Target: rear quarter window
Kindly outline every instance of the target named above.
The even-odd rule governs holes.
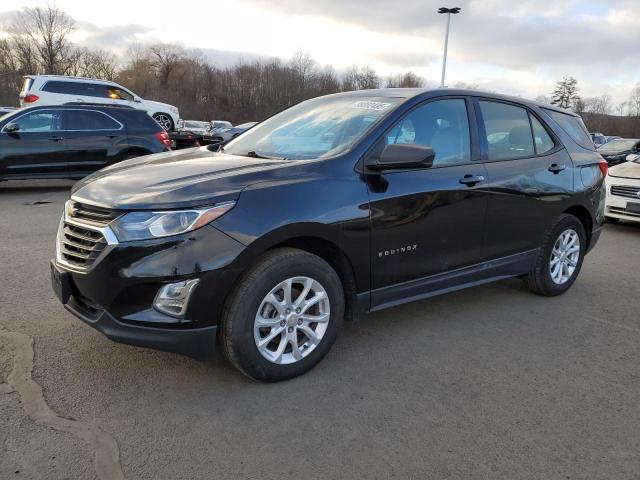
[[[573,115],[567,114],[553,110],[545,109],[544,110],[576,143],[582,147],[590,150],[594,150],[594,144],[581,118]]]

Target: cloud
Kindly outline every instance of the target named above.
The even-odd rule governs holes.
[[[99,27],[92,23],[84,21],[76,21],[76,34],[81,39],[77,43],[84,47],[111,50],[121,50],[125,49],[130,45],[137,42],[147,34],[152,31],[151,27],[138,24],[130,24],[118,25],[107,27]]]
[[[542,6],[540,0],[460,0],[455,5],[462,7],[462,14],[452,16],[450,55],[462,61],[481,62],[512,69],[539,69],[548,66],[561,66],[567,70],[580,69],[585,66],[592,68],[608,68],[628,62],[635,65],[640,64],[640,31],[637,27],[640,22],[637,0],[612,0],[601,2],[561,0]],[[436,13],[442,1],[405,0],[396,9],[386,0],[306,0],[302,12],[299,0],[270,0],[269,8],[284,12],[320,16],[336,21],[351,23],[380,32],[440,40],[444,32],[444,16]]]

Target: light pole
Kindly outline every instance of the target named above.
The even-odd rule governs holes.
[[[451,14],[458,14],[462,8],[458,7],[451,8],[441,7],[438,11],[439,14],[447,14],[447,19],[445,36],[444,49],[442,68],[441,87],[445,87],[445,77],[447,56],[448,42],[449,31],[450,25],[450,20]]]

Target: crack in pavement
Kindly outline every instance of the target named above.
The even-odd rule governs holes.
[[[94,449],[95,454],[94,465],[96,473],[100,479],[119,480],[125,478],[120,465],[119,450],[116,440],[109,434],[101,429],[93,422],[67,419],[56,414],[47,404],[41,387],[33,379],[34,358],[33,339],[25,334],[6,330],[0,327],[0,336],[8,339],[13,342],[15,348],[13,368],[5,383],[0,383],[0,393],[4,394],[16,392],[20,395],[22,406],[27,415],[37,423],[59,431],[69,433],[89,443]]]

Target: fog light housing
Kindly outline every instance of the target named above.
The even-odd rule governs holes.
[[[184,318],[186,311],[190,294],[199,282],[199,279],[192,279],[173,283],[162,286],[156,295],[153,303],[153,307],[162,313],[178,318]]]

